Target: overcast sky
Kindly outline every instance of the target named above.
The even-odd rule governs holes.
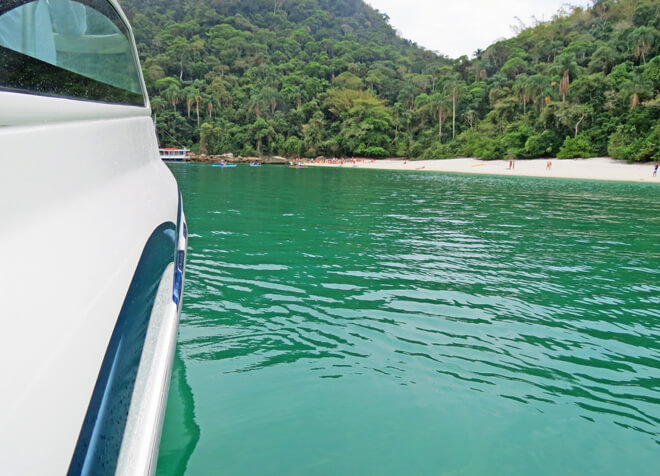
[[[390,17],[390,24],[405,38],[413,41],[426,48],[454,58],[464,55],[471,57],[475,49],[484,49],[498,39],[507,38],[514,36],[511,26],[517,24],[516,16],[529,27],[533,24],[532,16],[542,20],[549,20],[564,5],[588,6],[592,3],[588,0],[511,0],[366,0],[367,3]]]

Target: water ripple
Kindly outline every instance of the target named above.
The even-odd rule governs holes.
[[[263,183],[248,193],[234,187],[227,212],[197,213],[195,207],[215,207],[213,200],[189,205],[190,227],[198,234],[191,240],[180,348],[190,362],[216,362],[219,374],[255,374],[279,367],[282,378],[302,372],[322,380],[326,391],[370,381],[374,394],[389,384],[417,389],[425,395],[452,394],[459,398],[480,398],[488,407],[570,416],[556,423],[567,433],[578,417],[617,439],[631,434],[660,445],[660,285],[660,222],[654,203],[647,200],[647,188],[624,184],[532,180],[528,183],[504,178],[473,178],[424,174],[398,175],[384,172],[376,182],[353,170],[353,186],[345,187],[348,175],[310,171],[318,190],[296,183],[275,189]],[[476,423],[464,414],[467,425]]]

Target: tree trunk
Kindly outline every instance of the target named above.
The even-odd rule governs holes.
[[[575,129],[575,138],[578,134],[578,129],[580,124],[586,116],[584,113],[576,124]]]
[[[453,135],[453,139],[455,139],[455,117],[456,101],[456,97],[454,94],[452,97],[452,121]]]
[[[439,141],[442,142],[442,108],[439,108],[438,112],[439,124]]]
[[[634,93],[631,98],[631,109],[632,109],[638,106],[640,101],[639,99],[639,95],[636,93]]]
[[[564,73],[559,86],[559,91],[562,96],[562,102],[565,102],[565,98],[568,90],[570,86],[570,79],[569,72],[567,69]]]

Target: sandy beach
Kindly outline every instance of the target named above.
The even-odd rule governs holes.
[[[603,157],[584,159],[544,159],[518,160],[514,161],[514,167],[509,169],[509,160],[495,160],[487,161],[470,158],[462,158],[439,160],[405,161],[401,159],[367,160],[357,160],[355,166],[350,159],[345,161],[344,165],[337,163],[309,163],[310,166],[316,166],[377,169],[446,172],[494,175],[525,176],[601,180],[660,183],[660,172],[657,177],[653,177],[654,163],[630,164],[608,158]],[[547,167],[549,160],[552,165]]]

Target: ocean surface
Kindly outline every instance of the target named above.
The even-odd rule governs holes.
[[[215,168],[201,164],[171,164],[183,194],[190,235],[183,309],[157,475],[658,475],[660,463],[660,187],[648,184],[347,169],[264,167]]]

